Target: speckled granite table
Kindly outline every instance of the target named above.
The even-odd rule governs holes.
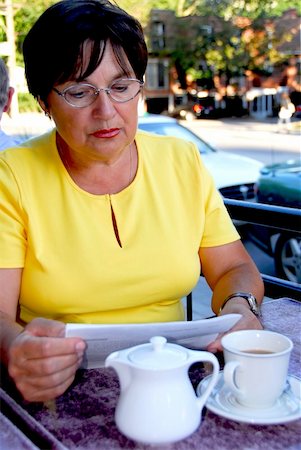
[[[114,412],[119,392],[119,385],[117,377],[111,369],[95,369],[79,372],[73,386],[62,396],[55,401],[47,404],[30,404],[23,401],[5,376],[2,377],[2,387],[0,391],[1,408],[0,419],[0,450],[33,450],[37,449],[70,450],[77,449],[84,450],[104,450],[131,449],[142,450],[154,447],[138,444],[126,438],[118,431],[114,422]],[[188,438],[177,443],[163,447],[167,450],[231,450],[235,449],[250,450],[296,450],[301,448],[301,420],[279,425],[252,425],[231,421],[204,409],[204,418],[198,430]],[[294,348],[290,363],[289,374],[301,377],[301,303],[287,299],[279,299],[263,304],[263,320],[265,328],[285,334],[293,340]],[[199,379],[207,375],[205,367],[196,365],[191,367],[190,372],[192,383],[196,386]],[[222,355],[219,355],[221,367],[223,363]]]

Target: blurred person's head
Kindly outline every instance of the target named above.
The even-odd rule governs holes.
[[[8,111],[11,104],[13,93],[14,95],[14,89],[10,86],[9,81],[9,77],[7,68],[3,60],[0,57],[0,119],[1,119],[3,112],[7,112]]]

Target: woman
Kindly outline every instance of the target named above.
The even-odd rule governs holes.
[[[235,328],[261,328],[260,323],[239,291],[252,292],[260,304],[263,294],[262,283],[256,268],[245,251],[208,173],[204,167],[197,150],[192,144],[174,138],[155,136],[137,131],[137,109],[147,62],[147,51],[139,22],[106,0],[65,0],[50,7],[40,18],[29,33],[24,42],[25,69],[30,91],[38,100],[45,113],[52,117],[56,125],[55,131],[28,142],[20,147],[4,152],[0,160],[1,203],[0,208],[0,268],[1,349],[10,374],[23,396],[30,401],[44,401],[62,394],[72,382],[85,350],[85,342],[78,338],[64,339],[64,322],[109,323],[168,321],[184,319],[180,299],[192,290],[198,280],[201,269],[213,291],[212,303],[215,313],[241,313],[242,318]],[[219,338],[208,349],[214,352],[221,349]]]

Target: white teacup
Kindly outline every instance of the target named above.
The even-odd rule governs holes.
[[[233,393],[237,401],[242,405],[253,408],[268,408],[273,406],[281,395],[285,387],[287,378],[290,355],[293,347],[292,341],[287,337],[278,333],[265,330],[242,330],[235,332],[229,333],[222,338],[222,344],[225,362],[224,373],[224,381],[226,385]]]

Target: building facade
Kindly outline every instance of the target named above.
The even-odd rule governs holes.
[[[279,94],[285,89],[296,97],[297,104],[301,89],[300,74],[301,60],[300,41],[301,19],[294,10],[288,10],[281,17],[267,20],[262,24],[263,34],[272,42],[280,42],[277,51],[282,53],[284,61],[282,65],[272,65],[268,58],[263,62],[267,69],[265,76],[252,70],[247,70],[238,77],[230,79],[224,73],[212,77],[212,85],[206,87],[201,79],[197,81],[175,63],[175,55],[182,49],[178,47],[183,41],[183,46],[188,52],[196,46],[196,42],[198,38],[201,46],[207,38],[206,42],[218,34],[222,35],[224,28],[230,24],[215,16],[198,16],[176,17],[174,11],[156,9],[151,11],[148,23],[145,29],[145,33],[149,50],[149,60],[145,80],[145,96],[146,108],[149,112],[158,113],[165,111],[172,112],[180,103],[185,104],[195,95],[206,96],[213,96],[215,104],[220,108],[225,107],[225,100],[235,97],[240,97],[244,108],[252,115],[259,117],[275,115],[278,105]],[[237,28],[239,34],[239,28],[245,27],[247,33],[255,33],[250,26],[246,27],[245,21],[236,17],[231,26]],[[196,65],[204,71],[207,67],[205,61],[199,58]]]

